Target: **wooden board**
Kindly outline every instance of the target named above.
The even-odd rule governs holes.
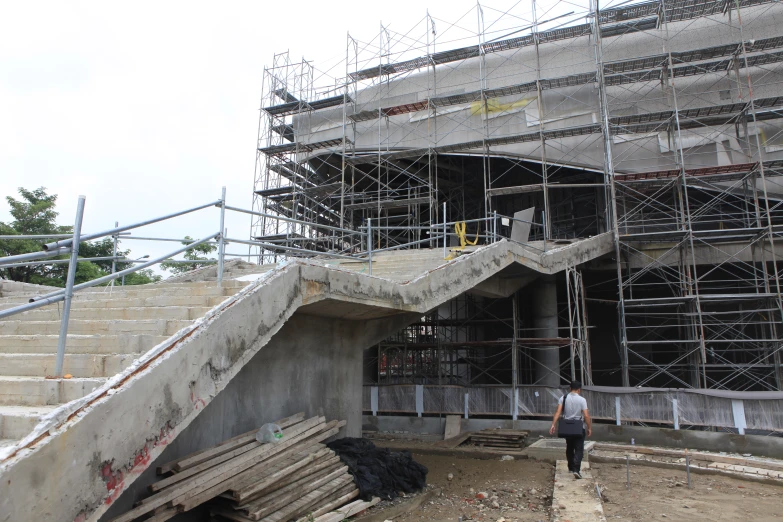
[[[446,420],[444,436],[444,441],[460,435],[461,431],[461,417],[458,415],[447,415]]]
[[[288,486],[285,491],[281,490],[259,500],[250,505],[247,513],[250,518],[257,520],[272,514],[304,496],[309,493],[318,489],[335,480],[347,476],[351,476],[347,472],[347,466],[343,466],[324,475],[313,478],[309,477],[301,481]]]
[[[255,435],[259,428],[247,432],[226,440],[214,446],[203,449],[158,467],[157,474],[161,475],[171,471],[179,471],[198,464],[255,440]],[[274,422],[284,428],[291,426],[304,420],[304,413],[301,412],[294,415]]]

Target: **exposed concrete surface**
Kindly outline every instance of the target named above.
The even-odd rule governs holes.
[[[556,464],[553,493],[552,509],[553,514],[552,518],[553,522],[565,521],[572,522],[591,522],[606,521],[601,500],[598,496],[588,462],[582,463],[582,479],[577,481],[568,470],[568,463],[564,460],[559,460]]]
[[[593,423],[593,435],[588,441],[602,441],[629,444],[633,438],[637,444],[682,449],[694,449],[717,452],[740,453],[750,453],[754,455],[783,459],[783,438],[689,430],[677,430],[662,428],[634,426],[621,426]],[[371,427],[381,432],[406,432],[414,434],[442,434],[445,424],[445,418],[402,416],[376,416],[366,415],[362,418],[365,429]],[[462,420],[462,432],[495,427],[524,430],[530,433],[529,440],[534,440],[538,437],[550,437],[548,432],[552,420],[475,419],[471,418]]]
[[[611,235],[604,234],[543,253],[505,242],[496,243],[425,273],[405,284],[323,265],[315,261],[296,261],[267,272],[259,279],[168,340],[139,357],[133,364],[86,396],[54,410],[24,440],[13,448],[0,467],[0,520],[97,520],[229,383],[280,330],[295,312],[340,320],[362,322],[393,316],[408,315],[409,320],[464,292],[514,263],[543,274],[552,274],[613,251]],[[358,369],[362,350],[365,346],[355,346]],[[361,371],[357,369],[356,387],[359,394]],[[359,428],[357,415],[348,431]],[[355,340],[370,343],[374,334]],[[30,492],[35,492],[35,502],[30,502]],[[361,412],[359,399],[355,411]]]

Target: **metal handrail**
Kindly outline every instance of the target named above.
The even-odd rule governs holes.
[[[218,200],[209,203],[188,209],[145,221],[125,226],[118,227],[105,231],[81,236],[80,241],[86,241],[102,237],[115,235],[122,232],[136,228],[159,222],[207,208],[221,205],[222,200]],[[59,248],[70,248],[74,238],[45,244],[41,247],[47,251]]]

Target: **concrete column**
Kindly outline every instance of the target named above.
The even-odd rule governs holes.
[[[533,290],[533,326],[538,338],[554,338],[558,336],[557,297],[555,275],[542,275]],[[559,351],[556,346],[542,346],[535,350],[535,380],[537,384],[557,387],[560,383],[559,373],[560,357]]]

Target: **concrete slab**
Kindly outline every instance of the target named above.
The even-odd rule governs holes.
[[[553,493],[552,512],[552,522],[606,522],[601,501],[598,495],[588,462],[582,464],[582,480],[574,479],[573,474],[568,471],[568,463],[564,460],[557,460],[556,465]]]

